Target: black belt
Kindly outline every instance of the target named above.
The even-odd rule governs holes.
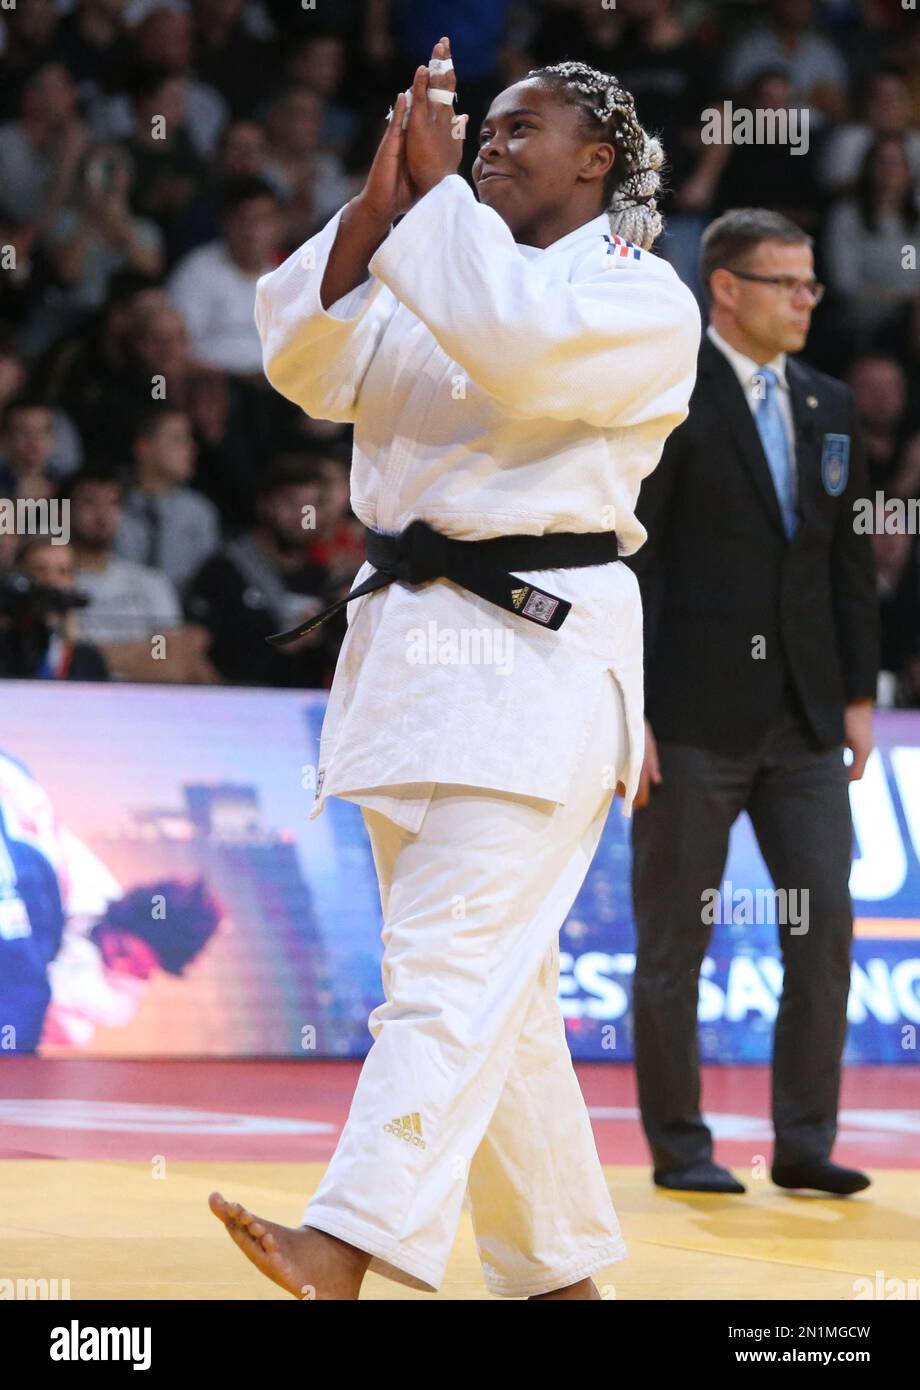
[[[387,535],[365,527],[368,560],[375,568],[375,573],[343,598],[291,630],[267,637],[266,642],[281,647],[313,630],[353,600],[398,580],[417,586],[443,577],[517,616],[552,630],[559,630],[571,608],[571,602],[535,587],[509,571],[516,569],[533,570],[587,567],[619,560],[617,535],[612,531],[581,533],[561,532],[542,535],[512,535],[480,540],[456,540],[443,535],[421,520],[414,520],[399,535]]]

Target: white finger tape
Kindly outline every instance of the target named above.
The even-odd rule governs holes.
[[[441,75],[450,71],[454,70],[454,65],[451,59],[432,58],[429,62],[428,69],[430,75]]]
[[[428,100],[439,104],[452,105],[457,95],[455,91],[448,91],[444,89],[433,89],[429,88],[427,94]],[[406,109],[403,117],[402,128],[407,128],[413,97],[411,89],[406,91]],[[387,120],[392,116],[393,108],[391,107],[388,113]],[[456,121],[457,117],[453,117],[452,124]]]

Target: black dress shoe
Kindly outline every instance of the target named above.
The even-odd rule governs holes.
[[[868,1175],[858,1170],[842,1167],[828,1160],[820,1160],[789,1165],[773,1166],[771,1173],[772,1181],[779,1187],[790,1189],[812,1189],[840,1195],[849,1195],[867,1188],[872,1183]]]
[[[710,1161],[701,1161],[686,1168],[668,1171],[654,1170],[654,1182],[656,1186],[670,1190],[711,1193],[725,1193],[742,1194],[747,1189],[726,1169]]]

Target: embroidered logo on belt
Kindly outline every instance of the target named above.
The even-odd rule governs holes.
[[[536,590],[532,590],[528,599],[522,610],[523,614],[539,622],[548,623],[551,619],[558,605],[558,600]]]
[[[402,1139],[418,1148],[424,1149],[428,1146],[422,1137],[422,1129],[419,1111],[399,1117],[384,1125],[384,1131]]]
[[[511,590],[511,595],[512,602],[515,609],[520,609],[529,591],[527,586]]]

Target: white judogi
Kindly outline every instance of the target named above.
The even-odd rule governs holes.
[[[701,332],[697,303],[667,262],[609,239],[610,223],[603,213],[543,250],[516,244],[505,222],[455,174],[437,185],[398,223],[372,258],[369,279],[324,311],[319,290],[342,212],[258,286],[256,311],[267,375],[276,388],[314,417],[354,423],[351,505],[362,522],[378,530],[398,531],[417,516],[456,539],[475,539],[505,534],[616,529],[625,555],[637,550],[646,537],[633,512],[641,481],[656,466],[667,434],[686,417]],[[417,830],[432,784],[451,781],[564,802],[570,783],[578,731],[589,719],[611,670],[625,691],[629,735],[626,811],[638,781],[643,751],[641,607],[637,582],[626,566],[614,565],[520,574],[574,604],[558,633],[517,618],[442,579],[415,592],[398,583],[354,601],[330,696],[320,748],[316,816],[327,795],[415,785],[406,827]],[[503,675],[504,662],[445,661],[470,628],[512,644],[513,670]],[[413,660],[421,645],[440,650],[442,659]]]
[[[557,633],[526,623],[443,579],[414,590],[398,583],[354,601],[323,725],[315,816],[330,793],[360,802],[371,839],[384,913],[383,1003],[370,1017],[373,1040],[338,1148],[303,1220],[370,1252],[372,1269],[424,1289],[440,1285],[467,1190],[487,1284],[497,1294],[524,1297],[570,1284],[623,1257],[625,1250],[570,1057],[558,1000],[558,933],[589,867],[619,779],[630,807],[643,757],[642,618],[637,582],[626,566],[519,573],[574,606]],[[543,250],[515,243],[505,222],[454,175],[434,187],[396,226],[371,260],[369,279],[324,311],[318,295],[341,213],[258,286],[256,313],[269,380],[314,417],[355,423],[351,505],[365,525],[396,533],[416,517],[461,540],[525,532],[616,530],[625,555],[646,539],[633,511],[642,479],[656,466],[667,434],[687,415],[701,330],[696,302],[667,263],[614,238],[603,214]]]
[[[560,930],[594,855],[613,796],[605,771],[623,767],[626,735],[621,693],[608,677],[591,721],[580,729],[570,795],[564,804],[447,785],[435,788],[419,833],[413,834],[376,811],[363,808],[379,879],[384,917],[383,1003],[369,1017],[372,1044],[336,1152],[302,1220],[372,1254],[371,1270],[413,1287],[438,1289],[452,1248],[466,1191],[486,1284],[497,1296],[526,1297],[572,1284],[624,1258],[626,1250],[569,1052],[558,998]]]

